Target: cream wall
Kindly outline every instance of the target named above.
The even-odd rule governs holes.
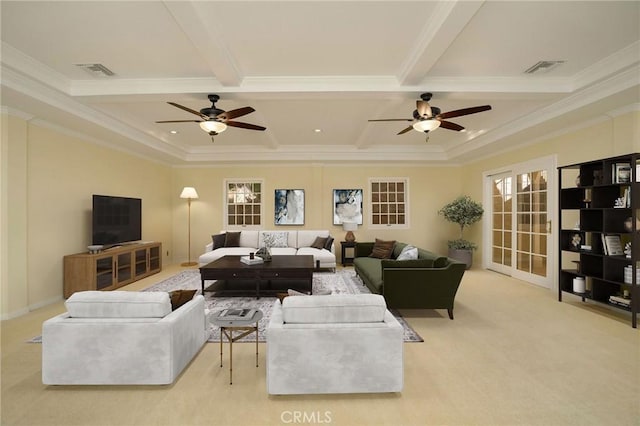
[[[365,215],[364,223],[355,233],[358,241],[371,241],[375,238],[392,239],[410,243],[438,252],[446,252],[446,240],[456,237],[456,227],[437,215],[437,210],[463,192],[458,167],[388,167],[355,165],[340,166],[313,165],[309,166],[258,166],[211,168],[180,168],[175,170],[173,186],[175,259],[181,261],[187,260],[187,202],[178,198],[183,186],[194,186],[198,192],[199,199],[192,202],[191,211],[192,239],[191,258],[196,259],[204,250],[204,246],[211,241],[211,235],[223,229],[223,183],[225,178],[245,178],[264,179],[264,229],[276,229],[274,218],[274,189],[305,189],[305,226],[278,226],[277,229],[329,229],[336,242],[339,257],[339,244],[345,233],[340,226],[334,226],[332,213],[333,189],[350,188],[364,188],[363,208]],[[409,177],[409,211],[410,229],[395,230],[373,229],[368,225],[368,181],[369,177]]]
[[[26,141],[27,127],[25,120],[14,119],[3,113],[2,118],[2,148],[0,156],[1,186],[0,217],[2,218],[0,236],[1,246],[0,250],[1,304],[1,313],[12,312],[25,313],[28,299],[28,289],[26,285],[27,267],[27,150],[26,143],[9,143],[10,140],[19,141]],[[11,287],[10,283],[20,283]]]
[[[91,222],[92,194],[101,194],[142,198],[142,239],[163,242],[165,264],[171,260],[165,255],[172,245],[171,177],[172,169],[168,166],[148,161],[136,156],[104,147],[61,132],[26,122],[18,117],[3,117],[9,124],[9,132],[3,132],[3,147],[8,146],[9,173],[6,192],[9,235],[3,234],[3,272],[2,297],[2,318],[8,318],[61,299],[63,286],[63,255],[86,251],[87,245],[91,244]]]

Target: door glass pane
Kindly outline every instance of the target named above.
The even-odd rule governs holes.
[[[510,265],[511,261],[511,251],[505,249],[511,247],[511,223],[512,217],[511,213],[512,185],[512,180],[511,176],[506,174],[492,178],[493,183],[492,204],[493,211],[492,220],[492,259],[493,263],[503,265]]]
[[[546,276],[547,266],[547,256],[532,256],[531,273],[542,276]]]
[[[518,231],[528,232],[531,230],[530,221],[530,214],[528,213],[518,213],[517,216],[518,219],[517,228]]]
[[[506,249],[504,251],[504,265],[507,266],[511,267],[512,265],[512,250]]]
[[[547,234],[541,234],[539,235],[532,235],[532,247],[531,252],[535,254],[547,255]]]
[[[517,253],[517,269],[526,272],[530,272],[530,256],[528,253],[524,253],[519,251]]]
[[[516,214],[517,222],[516,237],[517,247],[516,266],[518,270],[547,277],[547,246],[548,242],[547,231],[547,172],[543,170],[527,173],[522,173],[517,176],[517,192],[516,197],[518,201]]]

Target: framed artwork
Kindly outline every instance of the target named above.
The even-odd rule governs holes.
[[[362,212],[363,198],[363,189],[333,189],[333,225],[340,225],[344,222],[354,222],[360,225],[363,225],[363,216]]]
[[[304,225],[304,189],[275,189],[274,210],[274,221],[275,225]]]
[[[629,163],[615,163],[613,166],[613,174],[612,179],[614,183],[626,183],[630,182],[631,176],[631,171]]]

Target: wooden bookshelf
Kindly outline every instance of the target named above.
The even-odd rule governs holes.
[[[583,302],[590,300],[632,313],[631,324],[636,329],[640,298],[640,281],[638,277],[640,254],[640,226],[638,222],[640,205],[640,175],[635,167],[640,167],[640,153],[558,167],[559,195],[559,275],[558,300],[562,301],[563,292],[575,294],[581,297]],[[631,243],[631,253],[610,253],[612,240],[620,241],[622,248]],[[573,280],[577,277],[584,277],[586,284],[585,293],[573,292]],[[616,302],[621,298],[628,302],[628,306]]]

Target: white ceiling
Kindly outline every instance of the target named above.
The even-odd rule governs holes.
[[[142,2],[56,1],[30,2],[0,1],[2,49],[2,107],[39,123],[45,123],[142,156],[174,165],[294,161],[329,162],[461,163],[574,127],[605,119],[623,111],[640,110],[640,1],[369,1],[214,1]],[[158,120],[198,120],[196,116],[167,104],[169,100],[196,110],[211,106],[206,96],[212,92],[221,95],[216,107],[227,110],[251,105],[257,111],[236,120],[268,127],[265,132],[231,128],[215,138],[214,144],[196,123],[156,124]],[[445,112],[490,103],[492,110],[449,120],[466,127],[464,133],[439,128],[429,135],[413,131],[397,136],[410,122],[367,122],[379,118],[411,118],[417,100],[424,91],[435,94],[429,103]],[[82,63],[101,63],[116,74],[111,77],[95,77],[74,65]],[[523,72],[540,60],[561,60],[566,62],[549,72],[529,75]]]

